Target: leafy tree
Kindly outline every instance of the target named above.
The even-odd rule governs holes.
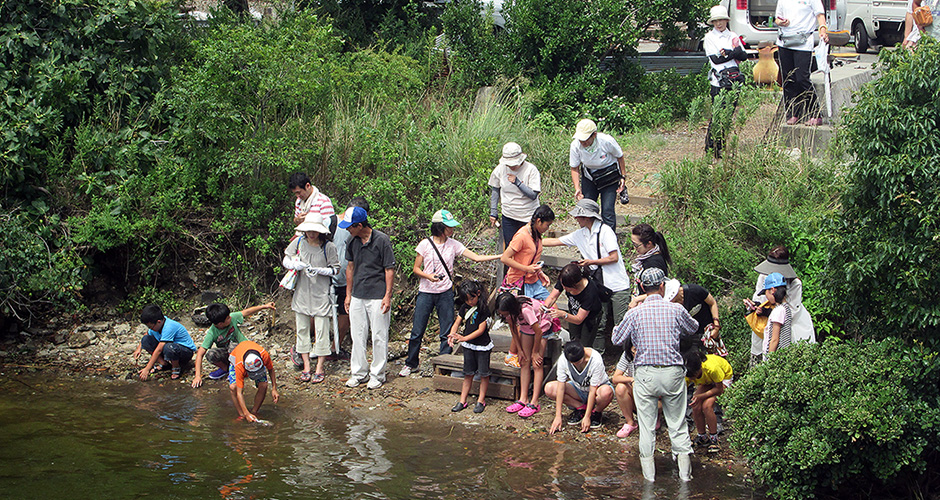
[[[841,129],[854,156],[848,172],[849,186],[842,199],[843,212],[837,223],[833,244],[830,283],[832,294],[850,332],[867,337],[897,336],[921,340],[940,348],[940,193],[937,181],[940,176],[940,80],[940,43],[925,36],[913,54],[903,51],[882,53],[883,75],[859,92],[856,106],[847,113]]]

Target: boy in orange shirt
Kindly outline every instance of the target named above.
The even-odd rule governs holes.
[[[255,342],[247,340],[239,343],[229,356],[229,371],[228,380],[232,399],[240,417],[250,422],[255,422],[259,420],[256,415],[265,399],[268,387],[268,374],[270,374],[271,391],[274,404],[278,402],[279,395],[276,385],[276,377],[273,363],[268,352]],[[257,390],[254,400],[254,405],[249,413],[243,393],[244,384],[246,376],[255,382]]]

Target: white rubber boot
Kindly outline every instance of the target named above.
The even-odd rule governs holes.
[[[654,457],[640,457],[641,468],[645,480],[650,482],[654,482],[655,478],[655,466]]]
[[[677,459],[678,467],[678,472],[680,480],[687,482],[691,480],[691,459],[690,454],[679,454]]]

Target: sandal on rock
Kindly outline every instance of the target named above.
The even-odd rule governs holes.
[[[153,366],[150,372],[152,374],[154,374],[163,371],[171,370],[172,368],[172,364],[167,362],[161,365],[157,365]]]
[[[300,382],[308,382],[312,379],[310,373],[305,371],[306,372],[302,372],[299,378]]]
[[[315,374],[314,374],[311,380],[312,383],[320,383],[324,381],[325,379],[325,374],[323,373],[317,373]]]
[[[171,377],[169,377],[173,380],[179,379],[181,375],[181,367],[177,368],[171,368]]]

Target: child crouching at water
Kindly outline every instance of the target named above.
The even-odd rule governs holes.
[[[488,322],[489,312],[484,301],[480,301],[483,290],[479,282],[471,280],[465,280],[458,286],[458,298],[462,304],[447,340],[451,346],[459,342],[463,348],[464,362],[463,368],[464,376],[460,400],[451,410],[456,413],[467,408],[468,404],[467,400],[475,375],[480,375],[480,389],[478,399],[473,411],[480,414],[486,409],[485,396],[488,388],[490,377],[490,355],[494,346],[490,339]],[[457,333],[462,323],[466,325],[464,329],[464,335]]]
[[[238,344],[229,356],[229,371],[228,380],[232,400],[239,414],[239,418],[243,418],[250,422],[255,422],[259,420],[257,414],[266,397],[268,386],[268,375],[270,375],[270,383],[273,402],[277,403],[279,398],[274,367],[273,363],[268,352],[255,342],[247,340]],[[254,381],[257,389],[252,409],[248,411],[243,392],[246,377]]]
[[[562,428],[562,408],[565,404],[573,410],[567,421],[568,425],[579,425],[582,433],[588,432],[590,428],[599,428],[602,424],[602,411],[613,401],[614,391],[607,375],[601,355],[593,349],[583,347],[577,339],[564,344],[564,360],[559,360],[557,366],[557,380],[547,384],[545,389],[546,395],[555,399],[556,403],[555,417],[549,430],[550,435]]]

